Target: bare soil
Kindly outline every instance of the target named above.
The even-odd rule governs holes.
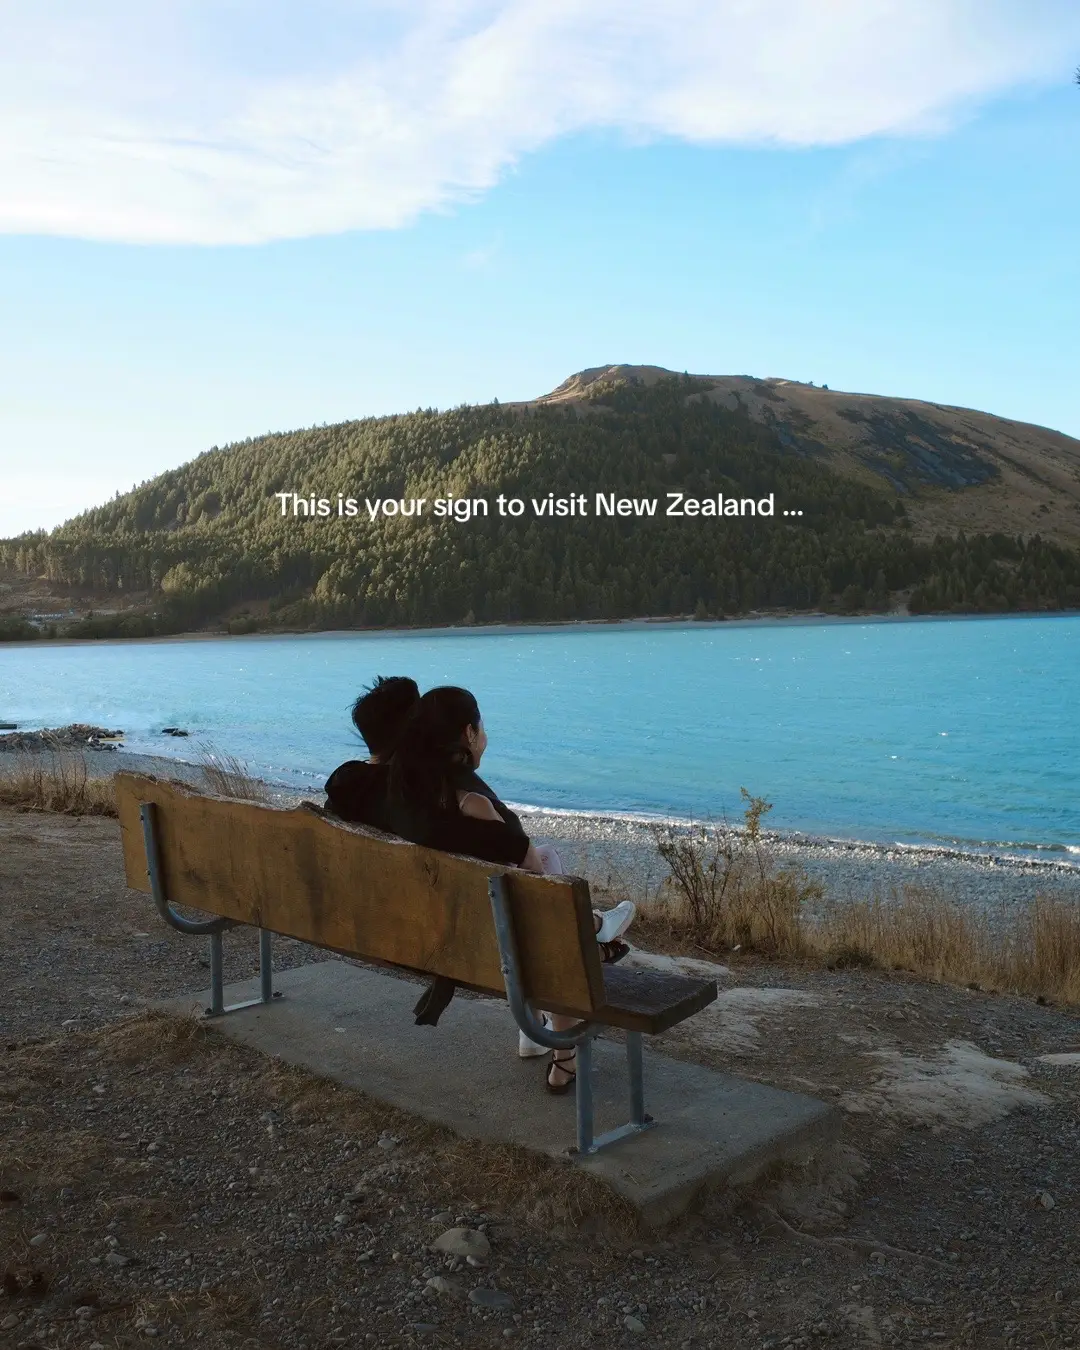
[[[663,1233],[641,1233],[611,1196],[560,1164],[469,1141],[217,1038],[204,1025],[147,1012],[153,1000],[206,987],[204,945],[162,927],[147,896],[126,890],[116,821],[0,811],[0,1346],[108,1349],[152,1343],[276,1347],[452,1345],[751,1347],[861,1346],[1068,1347],[1080,1338],[1080,1249],[1077,1233],[1080,1064],[1039,1058],[1080,1051],[1077,1012],[875,972],[788,968],[749,962],[714,969],[722,988],[717,1004],[662,1040],[665,1052],[837,1102],[845,1117],[840,1145],[805,1172],[776,1174],[747,1192],[709,1196],[693,1214]],[[484,1233],[491,1251],[476,1264],[430,1249],[434,1238],[456,1226]],[[254,934],[226,937],[228,978],[255,971]],[[296,943],[278,941],[279,964],[332,958]],[[641,964],[687,963],[688,957],[634,953]]]

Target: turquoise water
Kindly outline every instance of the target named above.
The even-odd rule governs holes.
[[[125,730],[130,750],[194,758],[203,743],[242,758],[255,773],[281,782],[318,788],[336,762],[362,753],[348,716],[351,700],[376,674],[412,674],[424,688],[434,683],[463,683],[477,694],[491,741],[483,772],[506,800],[568,810],[737,818],[741,785],[775,803],[769,823],[780,828],[863,840],[1024,846],[1080,855],[1080,617],[1064,616],[894,622],[792,622],[365,635],[354,634],[0,647],[0,718],[28,727],[82,721]],[[166,724],[191,729],[187,742],[159,735]]]

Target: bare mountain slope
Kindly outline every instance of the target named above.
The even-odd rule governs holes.
[[[883,480],[906,498],[907,509],[920,534],[952,533],[961,528],[971,532],[1036,533],[1071,545],[1080,541],[1080,441],[1053,430],[968,409],[908,399],[844,392],[782,379],[741,376],[694,376],[702,394],[729,407],[743,406],[751,417],[774,428],[789,447],[823,460],[845,475],[881,486]],[[576,404],[587,408],[590,396],[604,385],[623,382],[650,385],[674,373],[656,366],[614,365],[587,369],[572,376],[535,404]]]

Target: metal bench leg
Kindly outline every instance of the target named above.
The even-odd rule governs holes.
[[[205,1010],[208,1016],[218,1016],[224,1014],[223,959],[223,945],[221,933],[217,932],[210,934],[210,962],[211,1006]]]
[[[644,1110],[641,1033],[627,1033],[627,1048],[631,1117],[628,1123],[598,1137],[594,1136],[593,1043],[596,1028],[590,1023],[578,1023],[570,1032],[554,1033],[538,1018],[525,997],[508,890],[504,876],[489,878],[489,890],[508,1004],[520,1029],[533,1040],[552,1049],[577,1048],[576,1081],[577,1155],[588,1156],[631,1135],[653,1127],[654,1123]]]
[[[641,1032],[626,1032],[626,1044],[630,1100],[630,1124],[640,1128],[645,1127],[651,1120],[645,1115],[644,1104],[642,1037]]]
[[[594,1154],[607,1147],[629,1137],[654,1127],[655,1123],[644,1109],[642,1037],[640,1032],[627,1032],[626,1045],[630,1103],[630,1121],[598,1137],[593,1135],[593,1107],[591,1061],[591,1036],[588,1052],[582,1057],[583,1046],[579,1046],[578,1076],[576,1086],[578,1094],[578,1154]],[[588,1120],[588,1128],[584,1131],[582,1125],[583,1117]]]
[[[260,928],[259,932],[260,952],[260,994],[262,1003],[267,1004],[271,1002],[274,996],[272,988],[272,934],[270,930]]]
[[[576,1079],[574,1086],[576,1093],[577,1151],[581,1156],[594,1152],[593,1076],[592,1067],[593,1034],[589,1031],[577,1045]]]
[[[210,934],[211,1005],[204,1010],[207,1017],[219,1017],[247,1008],[267,1005],[282,997],[281,993],[272,989],[272,934],[270,930],[259,928],[259,941],[260,997],[225,1006],[224,1000],[222,937],[220,933]]]
[[[240,926],[239,921],[223,917],[206,920],[190,920],[172,908],[166,889],[157,806],[153,803],[141,803],[140,809],[149,878],[154,901],[161,916],[172,928],[189,935],[210,937],[210,966],[211,1004],[205,1010],[206,1017],[216,1017],[245,1008],[269,1003],[282,996],[272,991],[272,951],[270,930],[260,928],[260,998],[226,1006],[224,1000],[223,953],[222,933],[227,929]]]

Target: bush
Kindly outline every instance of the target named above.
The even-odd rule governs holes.
[[[695,825],[688,830],[659,826],[652,831],[658,851],[671,873],[649,917],[670,931],[708,949],[737,948],[774,955],[800,955],[806,948],[800,919],[805,903],[822,899],[821,887],[798,869],[777,869],[762,837],[761,820],[772,804],[742,789],[741,793],[746,805],[743,830],[714,825]]]
[[[38,639],[41,635],[39,629],[32,624],[15,616],[0,616],[0,642],[7,641],[24,641]]]

